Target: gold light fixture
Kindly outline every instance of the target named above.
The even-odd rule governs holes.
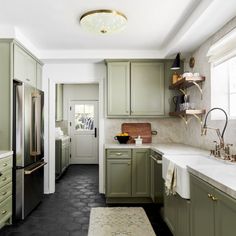
[[[127,17],[122,13],[114,10],[102,9],[100,10],[95,10],[87,12],[80,17],[80,24],[87,30],[94,33],[103,34],[109,34],[122,31],[126,26],[127,24]]]

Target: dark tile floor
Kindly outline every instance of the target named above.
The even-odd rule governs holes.
[[[104,196],[98,193],[98,165],[71,165],[62,178],[56,183],[56,194],[46,195],[44,200],[24,221],[12,226],[8,226],[0,230],[0,235],[3,236],[79,236],[87,235],[89,222],[90,211],[91,207],[105,207],[106,205]],[[158,236],[171,236],[171,234],[161,217],[160,211],[161,207],[153,204],[147,204],[142,206],[145,210],[152,225],[157,235]]]

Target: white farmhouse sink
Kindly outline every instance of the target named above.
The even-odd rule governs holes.
[[[186,199],[190,199],[190,178],[188,170],[187,172],[187,167],[188,165],[195,166],[203,166],[205,167],[225,165],[220,161],[216,160],[211,157],[208,157],[200,155],[166,155],[162,157],[162,164],[163,162],[162,170],[162,176],[165,181],[167,179],[166,178],[168,166],[171,160],[174,164],[175,164],[177,172],[177,180],[176,191],[181,197]]]

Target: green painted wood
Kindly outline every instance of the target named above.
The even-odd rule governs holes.
[[[38,62],[37,64],[37,68],[36,83],[36,87],[37,89],[42,90],[42,64],[41,66]]]
[[[149,149],[133,149],[132,152],[132,196],[135,197],[150,197],[150,162]]]
[[[218,200],[214,202],[215,204],[215,236],[231,236],[236,234],[236,225],[235,221],[236,217],[236,200],[224,193],[219,190],[215,189],[215,191],[214,195],[217,199]]]
[[[107,164],[106,181],[106,197],[131,197],[131,159],[121,159],[123,158],[117,159],[109,159],[108,157],[106,164]]]
[[[11,142],[10,144],[11,136],[11,115],[10,117],[11,109],[11,87],[10,70],[11,72],[10,61],[11,58],[10,53],[10,43],[8,42],[1,42],[0,45],[0,93],[1,97],[0,102],[1,111],[0,120],[0,150],[11,150]]]
[[[107,64],[107,115],[110,116],[126,116],[130,115],[130,63],[128,62],[111,62]]]
[[[164,115],[164,63],[159,63],[155,62],[149,63],[133,62],[135,63],[131,63],[131,116],[147,116]]]
[[[177,215],[176,220],[177,220],[175,232],[175,236],[190,236],[190,201],[182,198],[178,195],[177,196],[177,207],[176,205],[177,211]]]
[[[151,158],[150,159],[150,196],[153,202],[155,202],[155,178],[154,173],[155,163],[156,165],[155,161]]]
[[[63,84],[56,84],[56,121],[62,121],[63,119]]]
[[[190,175],[190,185],[191,207],[191,236],[199,236],[203,235],[210,236],[214,236],[214,226],[215,228],[214,219],[214,201],[212,201],[212,199],[208,197],[208,193],[214,196],[214,188],[210,185],[196,177],[192,175]]]
[[[28,54],[22,49],[17,45],[15,43],[14,48],[14,75],[14,79],[27,83],[36,88],[37,65],[36,67],[37,62]]]
[[[175,235],[175,231],[177,226],[177,219],[178,215],[177,208],[178,204],[177,201],[177,197],[175,195],[171,195],[167,196],[168,195],[164,194],[164,219],[166,223],[171,231],[173,235]]]

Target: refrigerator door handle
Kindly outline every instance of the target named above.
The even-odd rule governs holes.
[[[25,175],[29,175],[36,171],[37,170],[41,168],[48,163],[44,162],[43,162],[39,165],[38,165],[31,169],[28,169],[24,171]]]
[[[32,124],[31,122],[31,148],[30,146],[32,156],[41,155],[41,136],[40,138],[41,130],[41,95],[37,92],[36,91],[32,93],[32,109],[31,116],[32,114],[31,120]]]

